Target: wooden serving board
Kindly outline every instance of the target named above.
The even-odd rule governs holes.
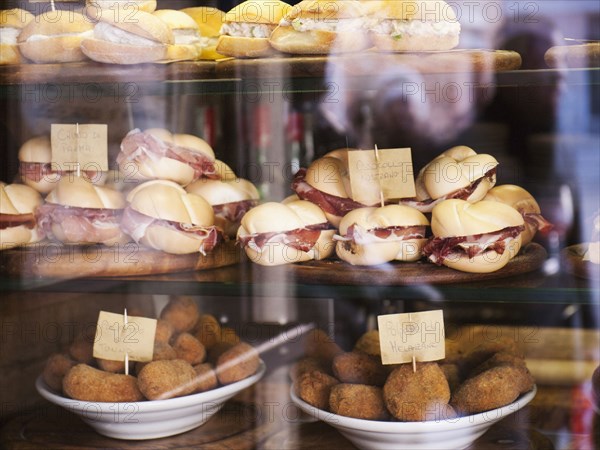
[[[145,248],[134,243],[117,246],[67,246],[45,242],[21,248],[0,252],[0,273],[13,277],[30,278],[34,277],[68,279],[73,278],[102,277],[117,277],[161,274],[212,269],[230,265],[240,262],[242,254],[240,249],[232,240],[220,244],[211,252],[204,256],[199,253],[183,255],[175,255]]]
[[[588,244],[582,243],[567,247],[561,251],[561,255],[569,273],[581,278],[593,280],[600,280],[600,265],[588,261],[584,261],[583,258],[587,250]]]
[[[534,271],[542,266],[548,255],[545,249],[540,244],[530,243],[502,269],[491,273],[467,273],[421,261],[412,263],[396,262],[379,266],[353,266],[343,261],[335,259],[307,262],[290,266],[298,281],[309,284],[374,285],[399,286],[405,285],[470,283],[480,281],[504,278]]]
[[[600,67],[600,42],[592,42],[590,43],[560,46],[554,46],[547,50],[544,57],[547,65],[552,68],[589,68]]]
[[[453,50],[441,52],[399,53],[382,53],[370,51],[357,54],[333,56],[285,56],[257,59],[232,59],[217,63],[216,73],[218,77],[253,78],[275,78],[320,77],[325,76],[329,66],[339,66],[350,75],[361,76],[371,76],[381,74],[386,67],[393,67],[396,71],[409,70],[416,70],[422,73],[440,74],[446,73],[493,72],[519,69],[522,57],[515,51],[474,49],[472,50]]]

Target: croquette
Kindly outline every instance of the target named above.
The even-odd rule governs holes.
[[[194,392],[204,392],[216,388],[218,385],[218,380],[212,364],[208,363],[200,364],[194,366],[194,370],[196,371],[196,376],[194,380],[194,385],[195,389]]]
[[[207,314],[202,314],[194,330],[194,335],[204,346],[208,350],[221,340],[221,327],[217,319],[213,315]]]
[[[252,375],[258,370],[260,363],[259,355],[256,349],[247,343],[240,342],[224,352],[217,358],[216,371],[219,382],[224,385],[230,384],[239,381]]]
[[[521,392],[525,392],[533,387],[533,379],[526,368],[509,365],[503,365],[494,367],[466,380],[459,387],[453,395],[451,403],[459,414],[467,415],[492,410],[506,405],[516,400]]]
[[[172,398],[187,395],[193,393],[196,388],[194,381],[197,375],[191,364],[183,360],[176,359],[172,360],[153,361],[146,365],[141,371],[138,376],[138,381],[139,389],[148,400],[155,400]]]
[[[175,333],[189,332],[194,328],[200,317],[200,312],[196,302],[192,298],[184,296],[172,298],[162,311],[161,310],[160,319],[166,320],[173,326]]]
[[[376,386],[383,386],[386,380],[388,374],[384,366],[373,357],[365,353],[357,352],[341,353],[334,357],[332,364],[333,375],[343,383],[362,384]]]
[[[130,375],[108,373],[84,364],[78,364],[71,369],[66,375],[63,380],[63,390],[65,394],[74,399],[92,402],[134,402],[142,400],[144,398],[138,387],[138,380],[134,377]]]
[[[206,359],[206,351],[204,345],[197,339],[189,333],[180,333],[175,339],[173,343],[173,348],[177,354],[177,359],[181,359],[186,361],[193,365],[200,364]]]
[[[42,374],[42,378],[50,388],[61,393],[63,378],[76,363],[67,354],[53,354],[47,360]]]
[[[362,352],[373,356],[380,357],[381,353],[379,331],[377,330],[370,330],[361,336],[356,343],[354,347],[354,351]]]
[[[155,345],[159,343],[168,344],[173,336],[175,332],[173,325],[168,321],[163,319],[158,319],[157,321],[154,341]]]
[[[160,343],[155,343],[153,351],[152,361],[169,360],[177,359],[177,354],[174,348],[170,345],[166,343]],[[150,362],[136,362],[135,366],[136,374],[139,374],[145,365],[146,365]]]
[[[329,373],[329,370],[320,363],[317,359],[310,357],[306,357],[297,361],[291,366],[289,374],[292,381],[296,381],[301,375],[307,372],[316,371],[320,371],[325,373]]]
[[[331,389],[335,385],[339,384],[339,380],[325,373],[317,371],[303,373],[294,384],[294,391],[297,396],[307,403],[319,409],[328,410],[329,406],[329,400]]]
[[[360,419],[373,420],[385,420],[389,416],[387,412],[383,398],[383,393],[382,389],[378,387],[359,384],[346,384],[343,383],[332,386],[330,393],[329,402],[330,411],[336,414]]]
[[[94,359],[93,354],[93,348],[94,338],[82,334],[73,341],[69,347],[69,354],[71,358],[75,361],[79,363],[88,364],[92,364]]]
[[[404,364],[396,368],[389,376],[383,388],[385,404],[389,412],[396,418],[402,421],[421,421],[439,419],[445,406],[450,402],[450,389],[444,374],[436,362],[417,363],[415,373],[412,364]]]
[[[330,366],[335,356],[344,352],[325,332],[319,329],[314,329],[307,333],[304,339],[305,350],[305,354],[318,360],[326,366]]]

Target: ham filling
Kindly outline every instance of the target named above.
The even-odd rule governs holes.
[[[117,157],[117,162],[119,167],[128,162],[142,163],[146,159],[157,161],[163,158],[167,158],[174,159],[190,166],[194,171],[194,180],[203,177],[211,179],[219,179],[213,160],[207,156],[197,151],[162,141],[151,134],[137,130],[133,130],[124,138],[121,144],[121,151]]]
[[[27,214],[6,214],[0,213],[0,231],[8,228],[20,226],[24,226],[28,229],[34,229],[36,225],[35,217],[33,213]]]
[[[329,229],[329,223],[319,224],[309,225],[305,227],[284,232],[275,232],[259,233],[251,235],[238,237],[238,242],[244,247],[248,247],[260,253],[267,244],[282,244],[303,252],[308,252],[315,246],[323,230]]]
[[[48,236],[52,236],[52,228],[53,224],[59,224],[68,242],[76,243],[80,242],[99,243],[111,240],[118,237],[121,233],[119,225],[123,210],[117,209],[106,209],[73,207],[47,203],[35,209],[39,228]]]
[[[524,230],[524,226],[517,226],[513,227],[508,227],[498,231],[494,232],[468,236],[461,236],[446,238],[441,238],[435,237],[428,242],[423,249],[423,254],[429,258],[432,262],[438,265],[442,265],[445,259],[451,259],[457,255],[471,258],[489,251],[494,251],[499,254],[503,254],[509,242],[517,237]]]
[[[200,241],[199,252],[204,255],[213,250],[218,243],[222,240],[222,235],[218,228],[214,226],[207,227],[154,218],[138,212],[128,206],[124,211],[121,223],[121,229],[139,243],[146,233],[148,226],[158,226],[177,231]]]
[[[496,169],[495,167],[486,172],[484,176],[476,180],[466,187],[453,192],[437,199],[428,199],[423,201],[419,201],[413,198],[411,199],[401,199],[400,204],[412,207],[424,213],[428,213],[432,211],[435,206],[445,200],[450,199],[458,199],[467,200],[473,193],[484,179],[488,179],[493,182],[496,176]]]
[[[236,223],[240,222],[245,213],[258,204],[258,200],[245,200],[243,201],[233,202],[217,205],[213,205],[213,210],[216,216],[220,217],[230,222]]]
[[[294,190],[300,199],[309,201],[317,205],[324,211],[335,216],[341,217],[353,210],[367,206],[348,198],[342,198],[322,192],[308,184],[305,179],[306,175],[306,169],[300,169],[296,174],[292,183],[292,190]]]

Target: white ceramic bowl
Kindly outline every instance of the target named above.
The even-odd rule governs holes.
[[[536,387],[531,391],[527,393],[509,405],[482,413],[450,420],[419,422],[395,422],[375,421],[351,418],[338,415],[318,409],[308,404],[295,395],[292,387],[290,395],[299,408],[311,416],[332,426],[360,449],[385,450],[399,450],[464,449],[489,429],[492,425],[508,415],[522,408],[533,399],[537,391]]]
[[[264,374],[266,369],[263,361],[255,374],[238,382],[202,393],[164,400],[123,403],[90,402],[71,399],[58,394],[47,386],[40,375],[36,382],[36,387],[40,395],[51,402],[60,406],[77,415],[100,434],[117,439],[139,440],[166,437],[189,431],[207,422],[224,404],[228,400],[242,390],[256,383]]]

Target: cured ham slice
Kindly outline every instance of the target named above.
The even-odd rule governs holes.
[[[307,252],[311,250],[316,244],[323,230],[330,229],[328,223],[312,225],[284,232],[277,232],[259,233],[238,238],[240,243],[244,247],[248,246],[259,252],[268,244],[280,243],[300,251]]]

